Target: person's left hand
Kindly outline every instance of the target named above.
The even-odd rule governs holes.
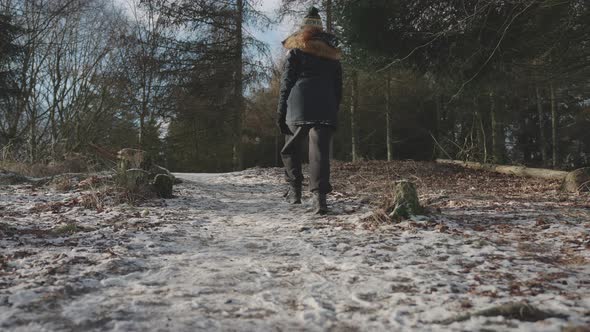
[[[281,133],[285,135],[293,135],[293,134],[286,123],[286,122],[278,120],[277,124],[279,128]]]
[[[293,135],[293,134],[286,123],[286,114],[281,113],[277,121],[277,125],[279,128],[281,133],[285,135]]]

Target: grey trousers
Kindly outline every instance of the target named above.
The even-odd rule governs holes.
[[[286,135],[285,140],[285,144],[281,152],[282,161],[285,167],[285,176],[287,181],[293,185],[297,186],[301,186],[303,180],[302,167],[302,155],[304,148],[305,138],[309,136],[309,187],[310,191],[326,194],[332,191],[332,187],[330,183],[330,142],[333,134],[334,128],[329,126],[321,125],[304,125],[302,126],[288,126],[294,135]]]

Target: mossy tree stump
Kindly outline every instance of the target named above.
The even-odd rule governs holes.
[[[174,181],[170,176],[163,174],[159,174],[155,176],[153,183],[153,188],[160,198],[173,198],[172,190]]]
[[[414,215],[419,215],[424,213],[424,209],[420,204],[415,184],[409,181],[404,180],[396,182],[394,192],[394,197],[392,206],[386,211],[391,220],[400,220],[407,219]]]
[[[124,176],[124,186],[131,191],[135,192],[139,192],[143,191],[148,190],[149,186],[150,179],[149,177],[149,173],[141,169],[132,168],[134,169],[129,169],[125,171]]]

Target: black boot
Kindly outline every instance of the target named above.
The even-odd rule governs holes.
[[[327,213],[328,211],[327,203],[326,194],[322,194],[318,192],[313,192],[313,208],[312,213],[317,214],[323,215]]]
[[[284,196],[285,197],[287,202],[291,204],[301,204],[302,191],[302,187],[301,185],[291,184],[290,188]]]

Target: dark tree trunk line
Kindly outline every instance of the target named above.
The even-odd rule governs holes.
[[[351,140],[352,146],[351,157],[353,162],[359,161],[358,146],[357,123],[356,118],[356,114],[358,110],[358,96],[359,92],[358,81],[358,72],[354,69],[351,74],[352,83],[351,86],[351,104],[350,109],[351,123]]]
[[[332,0],[325,0],[324,7],[325,7],[326,15],[326,31],[330,33],[333,33],[333,11]]]
[[[389,70],[386,75],[386,94],[385,92],[386,100],[386,130],[386,134],[387,156],[387,160],[392,162],[393,158],[393,146],[391,128],[391,115],[392,117],[391,110],[391,73]]]
[[[232,155],[232,162],[234,170],[240,170],[243,168],[242,147],[242,126],[244,106],[243,85],[243,31],[244,9],[244,0],[237,0],[236,27],[236,38],[235,71],[234,75],[235,79],[234,94],[236,102],[234,113],[234,123]]]
[[[490,99],[490,116],[491,124],[492,146],[493,162],[498,163],[504,163],[505,140],[503,124],[499,119],[500,114],[506,109],[505,104],[499,103],[505,107],[498,113],[498,101],[496,96],[494,92],[490,91],[489,95]]]
[[[541,154],[541,159],[543,166],[547,160],[546,141],[544,129],[544,117],[541,93],[538,85],[535,89],[536,102],[537,108],[538,118],[539,140],[539,147]]]
[[[554,86],[552,81],[550,84],[551,112],[552,134],[552,165],[555,169],[558,165],[558,139],[557,132],[558,120],[556,100],[555,95],[555,91]]]

